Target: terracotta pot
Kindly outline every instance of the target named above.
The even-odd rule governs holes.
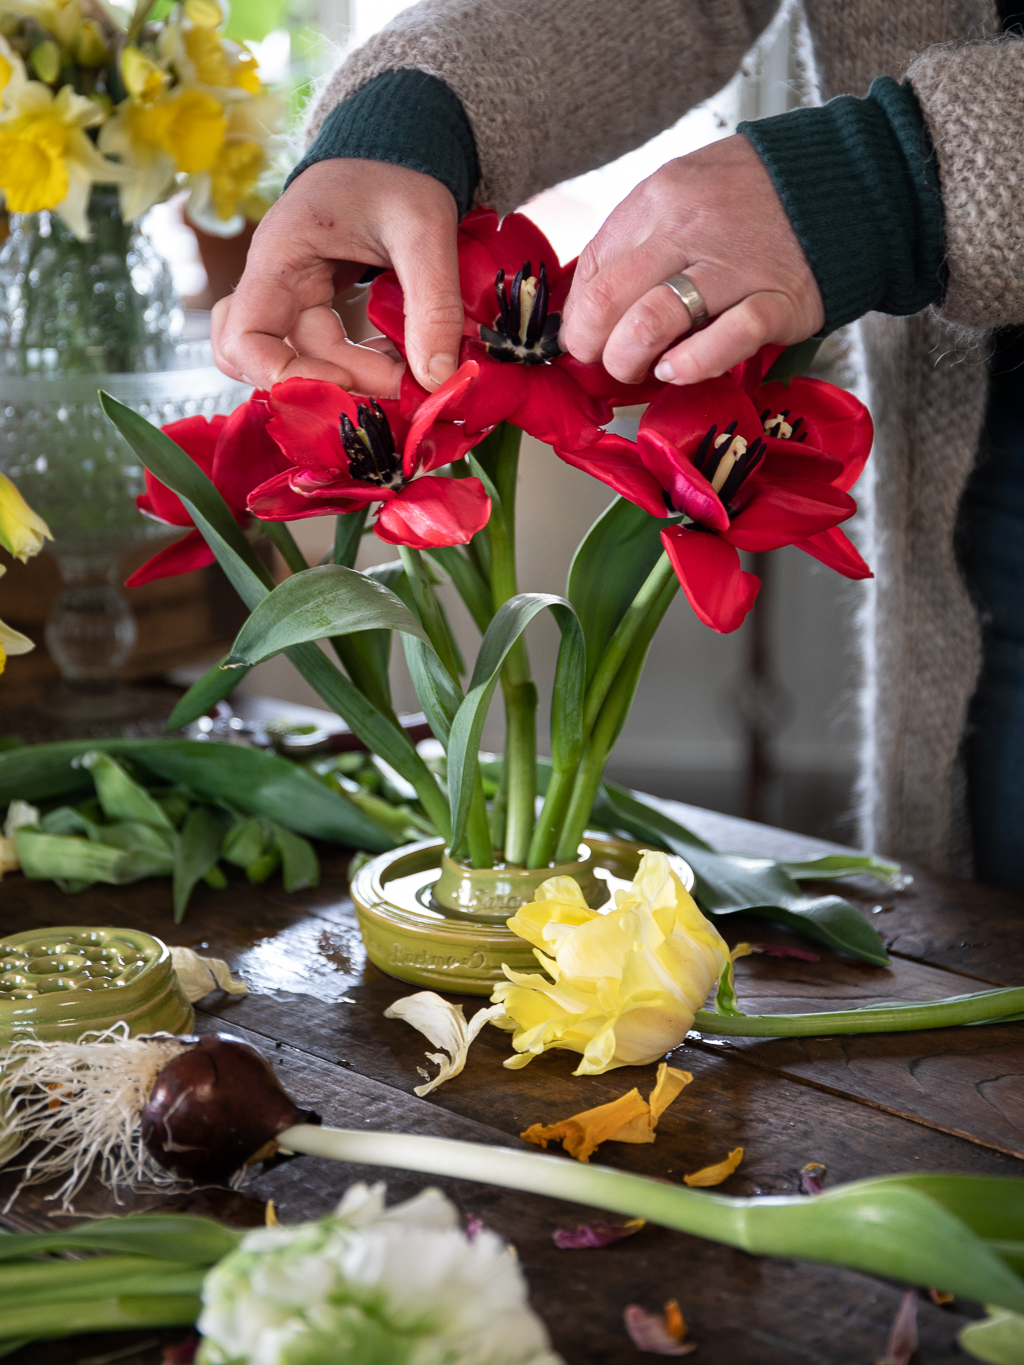
[[[535,870],[519,868],[471,869],[446,857],[443,840],[434,839],[408,845],[379,856],[358,871],[350,888],[369,959],[385,973],[420,987],[472,995],[489,995],[496,982],[504,980],[503,963],[517,971],[540,970],[531,946],[508,929],[504,922],[520,906],[535,898],[537,886],[554,875],[568,875],[579,881],[589,904],[598,909],[615,890],[628,886],[638,867],[642,846],[628,841],[587,834],[578,861]],[[675,860],[689,890],[693,887],[693,872],[680,860]]]

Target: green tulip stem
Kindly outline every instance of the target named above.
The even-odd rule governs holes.
[[[266,521],[261,523],[268,537],[276,547],[290,572],[294,574],[307,570],[309,566],[288,525],[284,522]]]
[[[631,647],[623,653],[619,668],[605,698],[596,722],[586,736],[583,757],[576,774],[572,794],[555,851],[555,861],[573,859],[590,818],[608,757],[627,717],[652,639],[678,590],[679,585],[674,573],[661,575],[657,594],[650,599],[640,627],[633,636]]]
[[[357,1131],[301,1125],[283,1131],[276,1140],[283,1150],[343,1161],[471,1180],[581,1204],[652,1222],[759,1254],[816,1260],[937,1287],[968,1299],[1024,1311],[1024,1284],[1000,1256],[940,1202],[897,1177],[857,1182],[814,1196],[730,1197],[604,1167],[533,1152],[420,1135]]]
[[[828,1011],[802,1014],[736,1015],[698,1010],[693,1028],[716,1036],[779,1037],[807,1036],[818,1037],[851,1034],[900,1032],[996,1022],[1009,1022],[1024,1016],[1024,987],[997,989],[935,1001],[916,1003],[895,1003],[843,1011]]]
[[[194,1323],[203,1309],[199,1293],[133,1293],[128,1280],[107,1298],[67,1299],[51,1298],[44,1303],[6,1304],[0,1306],[0,1339],[24,1337],[30,1339],[63,1337],[81,1333],[153,1327],[189,1326]]]
[[[501,684],[506,716],[506,741],[503,761],[507,771],[506,818],[503,845],[504,862],[514,865],[526,865],[534,827],[536,787],[536,722],[537,694],[524,641],[520,636],[510,648],[501,672]],[[494,611],[518,593],[515,547],[515,500],[521,431],[505,422],[488,439],[487,449],[478,448],[475,454],[485,459],[499,497],[486,530],[491,555],[490,578]]]
[[[578,767],[560,769],[552,768],[542,809],[534,830],[528,857],[528,866],[532,869],[545,867],[553,860],[558,842],[558,837],[567,813],[573,793],[577,775]]]
[[[668,554],[663,552],[620,621],[599,662],[585,697],[583,727],[584,736],[590,734],[596,724],[602,708],[623,662],[644,635],[648,633],[652,613],[656,615],[656,620],[659,624],[665,609],[657,610],[666,588],[677,581]]]

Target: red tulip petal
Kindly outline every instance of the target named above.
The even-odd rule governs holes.
[[[809,478],[830,484],[835,483],[844,474],[845,466],[840,458],[805,444],[776,438],[766,438],[767,453],[757,472],[760,477],[767,481],[792,478]]]
[[[504,366],[525,370],[527,383],[524,400],[511,418],[517,425],[541,442],[566,450],[579,450],[592,445],[601,437],[604,424],[611,419],[611,408],[604,400],[592,397],[584,391],[569,372],[556,365],[530,367]]]
[[[809,480],[790,479],[776,484],[760,481],[755,475],[753,493],[748,503],[735,516],[724,538],[736,548],[755,552],[775,549],[813,535],[849,518],[856,510],[856,503],[849,495],[834,487]]]
[[[126,580],[125,586],[131,588],[159,579],[191,572],[214,562],[215,557],[198,530],[193,530],[182,538],[153,556]]]
[[[791,425],[799,416],[805,421],[800,431],[807,431],[807,444],[840,459],[845,467],[842,476],[836,480],[838,487],[847,490],[853,486],[863,469],[870,452],[873,436],[872,421],[867,409],[852,393],[825,382],[804,378],[792,380],[788,388],[782,382],[763,385],[753,399],[758,412],[768,409],[770,416],[789,409]]]
[[[210,421],[200,416],[189,417],[164,426],[161,431],[177,444],[208,476],[211,471],[218,437],[228,419],[223,415],[217,415]],[[146,469],[145,476],[149,506],[140,508],[159,521],[176,526],[192,526],[192,520],[177,496]]]
[[[297,520],[313,516],[343,514],[395,495],[390,491],[365,483],[353,481],[345,483],[340,479],[317,492],[308,494],[296,491],[290,484],[295,471],[291,470],[272,478],[252,491],[248,499],[248,510],[262,520],[271,521]]]
[[[678,448],[658,431],[641,429],[638,447],[643,464],[666,492],[673,507],[701,525],[717,531],[726,531],[729,526],[729,516],[710,483]]]
[[[241,405],[226,419],[217,442],[212,467],[213,482],[237,518],[244,515],[249,493],[272,476],[287,469],[289,462],[267,430],[271,414],[267,401],[254,398]]]
[[[415,480],[382,507],[375,527],[377,536],[388,543],[422,549],[468,543],[486,524],[490,516],[491,504],[481,482],[477,478],[456,479],[426,476]]]
[[[626,384],[613,378],[601,364],[583,364],[568,354],[563,354],[553,363],[557,369],[571,376],[578,385],[591,397],[603,400],[605,405],[603,423],[611,419],[613,406],[634,406],[649,402],[667,386],[649,376],[638,385]]]
[[[476,209],[465,217],[459,229],[458,244],[460,279],[467,322],[492,326],[498,310],[494,290],[497,272],[504,269],[507,288],[516,272],[529,260],[534,275],[538,273],[541,261],[545,263],[550,286],[558,286],[560,295],[562,270],[556,252],[539,227],[522,214],[513,213],[500,220],[492,209]],[[467,334],[475,336],[476,331],[467,326]]]
[[[343,412],[354,423],[358,423],[357,404],[355,399],[341,388],[328,382],[294,376],[274,386],[270,392],[269,405],[273,415],[266,429],[290,461],[302,467],[317,465],[338,468],[347,462],[340,436],[340,418]]]
[[[370,287],[367,314],[372,325],[396,344],[401,353],[405,356],[405,321],[403,292],[395,271],[389,270],[372,281]]]
[[[490,430],[504,419],[516,420],[516,415],[526,399],[529,382],[528,367],[514,363],[505,363],[494,360],[479,346],[471,342],[463,342],[461,356],[464,364],[471,358],[479,365],[480,376],[477,383],[468,390],[459,406],[458,415],[464,422],[467,431],[480,434]]]
[[[737,422],[736,433],[749,443],[764,436],[763,428],[753,404],[728,374],[687,386],[666,386],[651,403],[640,424],[640,431],[656,431],[666,440],[688,456],[692,455],[711,426],[715,425],[719,434],[733,422]]]
[[[648,472],[638,454],[636,445],[622,436],[612,433],[604,433],[593,445],[577,451],[566,451],[556,447],[556,453],[563,461],[605,483],[622,496],[656,517],[665,517],[666,511],[661,484]]]
[[[736,366],[729,372],[735,381],[756,404],[755,394],[760,386],[763,377],[786,348],[781,345],[765,345],[754,355]]]
[[[456,372],[420,404],[413,418],[405,441],[403,455],[403,472],[406,478],[411,478],[419,462],[420,447],[431,430],[444,414],[459,408],[467,394],[477,380],[480,370],[479,364],[473,359],[466,359]],[[443,446],[435,446],[431,449],[435,459],[434,467],[443,462],[436,457]]]
[[[836,526],[792,543],[796,546],[844,576],[851,579],[866,579],[874,576],[870,568],[842,530]]]
[[[661,538],[687,599],[700,620],[719,633],[730,633],[740,626],[752,606],[760,587],[760,580],[754,575],[742,571],[738,553],[715,533],[689,528],[672,527],[662,532]]]

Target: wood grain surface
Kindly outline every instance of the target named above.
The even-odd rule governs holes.
[[[9,877],[0,888],[3,932],[68,923],[130,925],[226,959],[251,987],[245,999],[211,996],[199,1006],[199,1029],[243,1036],[270,1056],[289,1091],[332,1123],[386,1131],[420,1132],[516,1146],[527,1125],[557,1119],[653,1083],[655,1068],[625,1068],[601,1077],[573,1078],[570,1054],[549,1054],[517,1073],[505,1070],[508,1036],[488,1026],[481,1033],[464,1072],[423,1100],[414,1095],[429,1044],[406,1024],[381,1018],[387,1005],[413,989],[368,965],[344,882],[346,856],[324,851],[322,887],[289,897],[277,883],[256,888],[236,879],[224,893],[199,888],[183,926],[172,925],[168,882],[92,890],[70,899],[53,886]],[[794,1193],[805,1162],[827,1166],[827,1185],[879,1174],[927,1170],[1024,1175],[1024,1023],[895,1035],[785,1040],[691,1038],[670,1057],[695,1078],[661,1120],[653,1146],[604,1145],[594,1160],[675,1181],[742,1145],[745,1159],[721,1191],[741,1195]],[[516,1244],[538,1310],[569,1365],[636,1365],[641,1358],[622,1329],[622,1310],[630,1302],[654,1309],[678,1298],[704,1365],[868,1365],[880,1357],[903,1287],[835,1268],[759,1258],[652,1226],[603,1251],[558,1251],[550,1233],[589,1219],[593,1210],[466,1182],[439,1181],[453,1199]],[[872,968],[822,951],[818,963],[758,956],[741,960],[737,974],[741,1006],[749,1012],[791,1011],[954,995],[992,984],[1024,984],[1024,899],[920,874],[899,894],[866,879],[843,884],[890,944],[891,968]],[[322,1215],[355,1179],[386,1179],[391,1197],[406,1197],[428,1182],[422,1177],[301,1158],[264,1172],[241,1192],[199,1191],[171,1203],[243,1226],[262,1223],[267,1197],[285,1222]],[[665,802],[672,814],[718,847],[785,857],[816,856],[831,844]],[[156,1365],[164,1343],[182,1334],[148,1332],[136,1338],[117,1334],[36,1345],[10,1359],[48,1365],[121,1360],[128,1365]],[[955,1333],[979,1309],[959,1304],[940,1309],[922,1297],[920,1362],[963,1360]],[[22,1193],[5,1216],[10,1227],[53,1226],[53,1208],[43,1187]],[[763,921],[735,916],[722,924],[729,940],[793,941]],[[114,1211],[107,1192],[92,1185],[77,1201],[81,1214]],[[166,1207],[167,1201],[139,1196],[123,1208]],[[462,998],[468,1016],[487,1002]],[[3,1201],[15,1186],[9,1174],[0,1183]]]

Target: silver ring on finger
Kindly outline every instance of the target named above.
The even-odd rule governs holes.
[[[696,331],[704,327],[709,321],[708,308],[702,295],[687,275],[678,273],[659,283],[672,290],[689,314],[691,331]]]

